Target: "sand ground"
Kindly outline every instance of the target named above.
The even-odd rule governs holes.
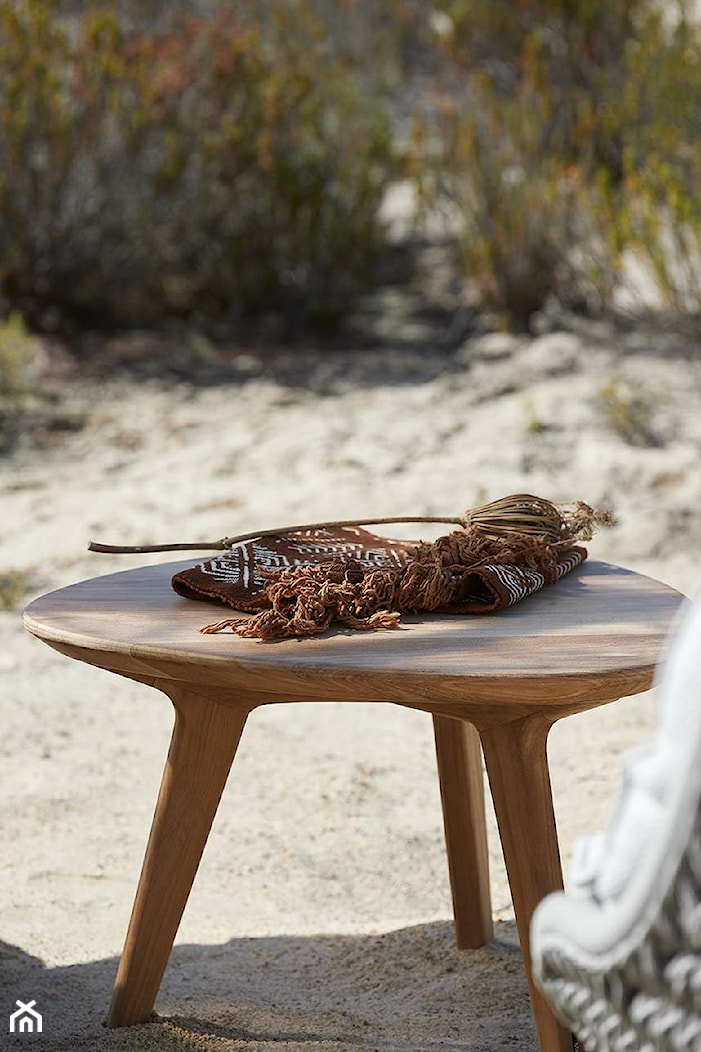
[[[534,1052],[536,1045],[498,839],[490,813],[490,844],[497,939],[489,948],[458,954],[452,946],[450,899],[430,722],[423,714],[388,706],[297,705],[258,711],[249,722],[181,928],[151,1025],[110,1032],[102,1028],[172,724],[167,701],[147,688],[67,660],[24,633],[17,611],[0,614],[1,711],[0,1048],[23,1048],[32,1038],[11,1038],[6,1023],[17,999],[37,999],[45,1030],[33,1043],[54,1052],[81,1050],[333,1050]],[[671,332],[591,326],[529,339],[492,335],[471,339],[458,351],[362,350],[241,359],[241,380],[208,385],[127,379],[74,384],[74,397],[89,410],[84,430],[21,447],[0,463],[0,570],[27,573],[29,596],[144,559],[87,554],[88,539],[134,543],[214,537],[280,523],[369,514],[443,514],[518,490],[614,507],[619,524],[591,542],[591,556],[619,562],[690,593],[698,582],[701,541],[701,365],[692,340]],[[655,719],[653,692],[563,721],[551,734],[552,778],[564,861],[576,836],[604,824],[614,803],[623,751],[648,735]]]

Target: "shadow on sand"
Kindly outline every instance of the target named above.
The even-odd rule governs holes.
[[[157,1001],[157,1016],[148,1024],[111,1031],[103,1025],[117,962],[115,958],[52,968],[18,948],[0,942],[0,1048],[26,1048],[31,1044],[53,1052],[144,1049],[155,1052],[195,1049],[223,1052],[279,1052],[280,1048],[335,1052],[347,1049],[386,1052],[492,1052],[509,1047],[536,1052],[537,1047],[514,924],[498,923],[495,941],[483,949],[459,953],[454,947],[452,925],[442,921],[393,931],[382,935],[245,938],[214,946],[182,945],[175,948]],[[34,1000],[43,1017],[43,1034],[9,1035],[7,1022],[17,1000]]]

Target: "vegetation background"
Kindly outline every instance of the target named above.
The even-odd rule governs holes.
[[[199,324],[277,315],[289,325],[338,323],[373,279],[373,266],[387,244],[380,209],[391,184],[411,179],[426,210],[446,209],[461,249],[455,275],[479,308],[497,313],[502,324],[523,327],[553,299],[579,310],[610,310],[632,256],[648,271],[663,305],[698,314],[701,293],[698,260],[701,231],[701,66],[698,29],[682,2],[663,5],[647,0],[542,0],[527,3],[478,0],[381,0],[368,6],[357,0],[158,2],[154,0],[107,0],[91,5],[57,0],[2,0],[0,7],[0,284],[3,311],[20,310],[31,326],[51,333],[69,321],[81,327],[154,326],[178,317]]]

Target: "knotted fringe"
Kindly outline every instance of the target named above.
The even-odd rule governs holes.
[[[557,578],[558,547],[540,537],[514,533],[492,537],[475,525],[442,537],[432,543],[420,542],[403,568],[365,570],[354,566],[352,561],[333,561],[295,568],[274,576],[265,592],[271,607],[250,618],[227,619],[200,629],[205,635],[231,628],[237,635],[267,640],[318,635],[327,630],[334,620],[355,629],[396,628],[401,614],[434,612],[456,608],[464,597],[464,581],[469,572],[488,565],[512,565],[540,571],[549,583]]]

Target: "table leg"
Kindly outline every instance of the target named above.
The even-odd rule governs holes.
[[[529,985],[533,1011],[541,1052],[572,1052],[571,1034],[559,1023],[533,981],[529,941],[529,925],[534,908],[545,895],[563,886],[546,751],[546,744],[550,723],[540,716],[534,715],[502,725],[480,729],[485,758],[514,906],[522,953]]]
[[[185,906],[248,713],[247,709],[221,704],[207,697],[168,687],[168,691],[175,708],[175,724],[125,943],[115,983],[108,1021],[111,1028],[145,1022],[149,1018]]]
[[[456,940],[459,949],[477,948],[486,944],[492,938],[493,930],[489,881],[488,855],[482,763],[479,735],[471,723],[434,714],[433,721],[447,852],[454,913]]]

